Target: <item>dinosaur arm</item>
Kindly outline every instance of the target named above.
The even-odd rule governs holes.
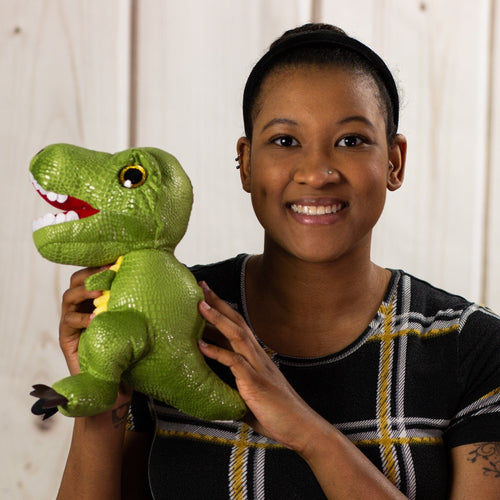
[[[85,281],[85,286],[88,291],[99,290],[109,290],[114,279],[116,275],[116,271],[109,269],[100,272],[92,275],[88,277]]]
[[[109,290],[114,279],[123,262],[123,256],[120,256],[114,264],[107,269],[95,274],[88,277],[85,281],[85,286],[88,291],[99,290]]]

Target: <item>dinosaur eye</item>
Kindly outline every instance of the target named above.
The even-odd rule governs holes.
[[[120,183],[127,188],[133,188],[141,186],[145,181],[147,176],[146,171],[141,165],[131,165],[123,167],[119,174]]]

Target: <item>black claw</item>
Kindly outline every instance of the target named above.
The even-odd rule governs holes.
[[[69,401],[66,398],[50,387],[42,384],[33,385],[33,391],[29,394],[40,399],[31,407],[31,412],[36,415],[43,415],[43,420],[45,420],[57,412],[57,406],[65,404]]]

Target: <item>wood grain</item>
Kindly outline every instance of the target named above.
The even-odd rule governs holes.
[[[10,0],[2,2],[0,21],[0,107],[3,115],[0,124],[3,159],[0,166],[3,182],[0,213],[2,272],[0,295],[1,334],[0,339],[0,389],[4,402],[0,415],[2,438],[0,465],[0,497],[22,499],[55,498],[70,439],[72,421],[58,415],[44,423],[30,414],[30,407],[34,400],[29,395],[32,383],[51,383],[68,374],[58,346],[57,333],[62,292],[69,285],[69,276],[74,269],[44,261],[35,249],[31,237],[31,220],[51,210],[38,197],[29,182],[28,167],[30,158],[45,145],[52,142],[70,142],[96,149],[113,150],[125,147],[128,134],[128,98],[129,71],[125,62],[128,58],[127,45],[129,38],[127,17],[128,3],[121,0],[72,2],[49,0]]]
[[[0,289],[0,394],[7,400],[0,412],[3,442],[0,451],[0,498],[54,499],[69,444],[72,420],[57,416],[44,424],[29,414],[31,383],[50,383],[67,374],[57,340],[60,299],[74,269],[47,262],[38,255],[31,240],[30,221],[48,210],[29,184],[27,172],[30,157],[50,142],[69,142],[113,152],[132,144],[158,146],[173,152],[183,164],[195,185],[195,203],[191,225],[177,253],[185,263],[208,262],[243,252],[260,252],[263,233],[253,214],[249,197],[242,191],[234,162],[236,141],[242,133],[241,100],[246,75],[268,45],[287,28],[309,21],[310,15],[341,26],[380,52],[394,71],[403,93],[401,128],[410,141],[405,187],[389,196],[386,212],[378,226],[374,242],[374,258],[384,265],[403,268],[434,283],[500,310],[500,202],[496,193],[500,192],[500,10],[497,0],[443,0],[439,2],[386,0],[185,0],[87,0],[74,3],[66,0],[3,0],[0,21],[0,107],[3,119],[0,123],[2,191],[0,206],[2,285]]]
[[[403,98],[400,130],[408,139],[408,156],[405,184],[401,190],[389,195],[385,212],[374,234],[374,259],[385,266],[402,268],[439,286],[474,300],[482,300],[483,253],[485,242],[484,227],[487,136],[489,60],[490,0],[481,0],[472,4],[464,0],[452,3],[416,1],[400,2],[396,0],[323,2],[322,19],[328,22],[339,22],[349,33],[374,47],[385,59],[397,78]]]
[[[310,2],[296,1],[278,1],[265,1],[226,0],[214,2],[138,2],[138,45],[136,129],[135,135],[137,144],[156,144],[177,156],[193,182],[195,194],[194,206],[187,234],[179,245],[178,257],[188,264],[216,261],[243,252],[261,252],[263,233],[253,214],[249,196],[242,190],[235,161],[237,140],[243,133],[241,110],[242,93],[246,78],[253,65],[273,40],[289,27],[306,22],[310,11]],[[155,69],[154,78],[151,77],[151,68]],[[196,4],[196,16],[191,15]]]

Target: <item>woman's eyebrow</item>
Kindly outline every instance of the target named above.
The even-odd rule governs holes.
[[[268,128],[274,125],[278,124],[282,124],[295,126],[299,124],[295,121],[291,119],[285,118],[274,118],[264,125],[262,129],[262,132],[266,130]]]
[[[341,125],[355,121],[361,122],[369,126],[370,128],[375,129],[375,127],[373,123],[367,118],[361,115],[355,115],[353,116],[349,116],[338,121],[337,124]]]

